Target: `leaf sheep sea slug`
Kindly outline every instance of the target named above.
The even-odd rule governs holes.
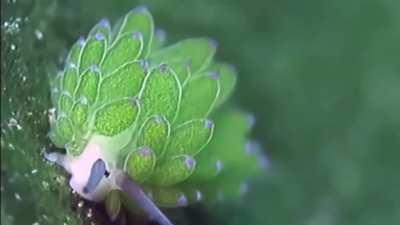
[[[251,149],[246,150],[247,134],[251,126],[247,115],[233,107],[227,100],[233,91],[236,81],[236,74],[232,66],[215,61],[216,42],[207,38],[190,38],[165,47],[165,36],[161,31],[154,31],[153,18],[145,7],[138,7],[121,18],[112,29],[107,20],[102,20],[93,27],[86,38],[80,38],[71,48],[65,63],[65,69],[51,80],[51,95],[55,110],[50,119],[51,130],[49,135],[53,143],[58,147],[67,149],[65,154],[55,152],[45,153],[46,159],[63,167],[71,176],[69,185],[84,198],[93,201],[105,201],[107,210],[112,219],[116,217],[121,206],[133,208],[139,207],[153,219],[164,225],[171,223],[157,207],[178,207],[204,200],[212,200],[218,195],[229,197],[237,196],[245,188],[244,181],[260,171],[260,153]]]

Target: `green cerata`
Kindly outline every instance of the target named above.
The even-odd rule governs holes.
[[[237,80],[236,73],[233,66],[213,60],[217,47],[216,42],[208,38],[190,38],[165,47],[165,33],[159,30],[155,30],[152,16],[145,7],[137,7],[126,14],[111,28],[110,24],[105,18],[93,27],[86,38],[81,38],[71,47],[62,72],[51,78],[51,94],[54,112],[50,117],[50,138],[57,147],[66,149],[66,154],[53,152],[45,154],[46,159],[63,167],[71,176],[69,184],[83,198],[93,201],[104,201],[110,217],[115,219],[122,205],[128,208],[140,208],[151,218],[163,225],[172,224],[158,208],[169,207],[180,207],[201,201],[210,201],[219,197],[235,197],[246,189],[245,181],[261,171],[260,162],[263,158],[260,151],[254,151],[254,144],[248,142],[247,134],[252,125],[247,114],[233,107],[229,99]]]

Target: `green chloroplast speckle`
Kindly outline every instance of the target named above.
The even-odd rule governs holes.
[[[115,219],[122,205],[129,207],[122,198],[122,193],[149,215],[163,225],[172,224],[157,207],[181,207],[201,201],[211,201],[222,193],[227,197],[234,197],[241,194],[244,182],[261,171],[260,160],[260,152],[246,152],[247,134],[251,126],[248,115],[237,109],[228,100],[236,84],[236,71],[232,66],[215,60],[216,42],[208,38],[190,38],[169,46],[155,34],[152,15],[142,6],[129,12],[112,28],[107,20],[100,21],[90,32],[86,38],[81,38],[72,46],[65,63],[65,69],[55,77],[51,92],[55,111],[50,117],[51,128],[50,137],[57,147],[66,149],[66,155],[54,152],[46,154],[46,158],[64,167],[71,175],[70,185],[75,191],[88,200],[104,201],[111,218]]]

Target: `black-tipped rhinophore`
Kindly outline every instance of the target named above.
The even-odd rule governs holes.
[[[99,160],[96,160],[91,169],[89,178],[87,182],[87,183],[83,189],[84,194],[85,193],[89,193],[93,191],[98,185],[103,177],[105,176],[106,170],[105,164],[103,160],[101,159],[97,159]]]
[[[116,183],[121,189],[123,191],[131,197],[141,208],[141,209],[147,213],[151,220],[158,222],[161,225],[174,225],[161,211],[147,195],[143,191],[139,185],[127,175],[122,171],[116,178]]]

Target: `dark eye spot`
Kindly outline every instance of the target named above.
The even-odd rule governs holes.
[[[106,176],[104,177],[109,177],[110,176],[110,172],[109,172],[106,170],[104,174]]]

